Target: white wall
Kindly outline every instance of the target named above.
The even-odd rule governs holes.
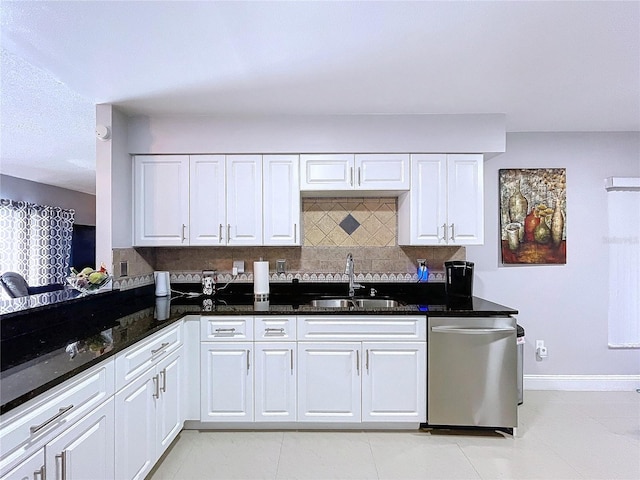
[[[607,224],[606,194],[603,178],[610,176],[640,176],[640,132],[627,133],[507,133],[507,152],[485,161],[485,245],[467,248],[467,258],[475,263],[474,295],[519,309],[518,321],[526,329],[525,374],[554,375],[640,375],[640,350],[608,349],[607,343],[608,264],[605,240]],[[502,266],[499,248],[498,171],[502,168],[567,168],[567,264],[548,266]],[[545,340],[550,356],[542,362],[535,361],[535,339]]]
[[[363,153],[412,152],[479,153],[505,151],[505,114],[467,114],[461,115],[354,115],[230,117],[226,116],[177,117],[167,116],[150,117],[140,116],[131,118],[129,122],[129,152],[134,154],[209,153],[304,153],[359,152]]]

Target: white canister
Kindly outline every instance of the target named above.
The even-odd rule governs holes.
[[[166,296],[170,294],[170,279],[168,271],[154,271],[155,287],[155,296]]]

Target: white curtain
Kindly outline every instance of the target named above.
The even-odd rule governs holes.
[[[608,342],[610,347],[619,348],[640,348],[640,191],[626,190],[611,190],[607,192],[608,214],[608,232],[607,241],[609,249],[609,295],[608,318]]]
[[[64,283],[69,271],[69,260],[75,211],[49,206],[45,206],[4,199],[0,199],[0,273],[11,271],[21,274],[30,286],[39,286],[56,283]]]

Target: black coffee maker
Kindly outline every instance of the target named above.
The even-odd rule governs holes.
[[[465,261],[450,261],[444,263],[446,276],[445,289],[446,295],[449,300],[470,299],[473,293],[473,277],[474,263]]]

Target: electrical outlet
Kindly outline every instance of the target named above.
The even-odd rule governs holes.
[[[128,261],[121,261],[120,264],[120,277],[124,277],[128,276]]]
[[[536,340],[536,350],[537,350],[544,347],[544,340]]]
[[[538,360],[542,360],[546,358],[547,358],[548,354],[547,347],[545,347],[544,342],[543,340],[536,340],[536,356]]]

